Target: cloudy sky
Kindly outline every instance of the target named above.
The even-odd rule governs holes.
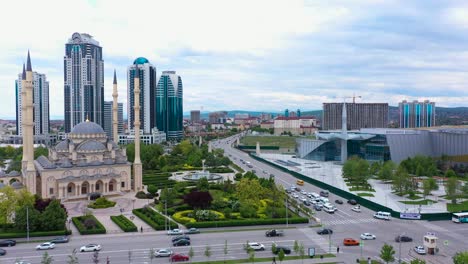
[[[126,68],[137,57],[146,57],[157,67],[158,75],[164,70],[175,70],[182,76],[184,87],[184,111],[201,108],[205,111],[238,109],[264,111],[281,111],[286,108],[309,110],[320,109],[323,102],[341,101],[354,94],[362,96],[361,102],[387,102],[394,106],[401,100],[427,99],[434,100],[438,106],[468,106],[468,5],[467,1],[433,0],[410,1],[376,0],[287,0],[283,1],[265,0],[129,1],[112,0],[74,1],[57,0],[37,1],[14,0],[3,3],[0,12],[1,33],[0,50],[0,118],[11,118],[15,116],[14,81],[26,59],[27,49],[31,50],[33,70],[46,74],[50,82],[51,117],[59,118],[63,116],[63,60],[65,44],[74,32],[85,32],[93,35],[103,48],[105,64],[105,97],[110,100],[112,89],[112,73],[115,67],[118,76],[120,101],[126,103]]]

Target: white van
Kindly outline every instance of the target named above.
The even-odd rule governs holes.
[[[329,203],[325,203],[323,206],[323,210],[326,212],[330,213],[330,214],[335,212],[338,209],[335,206]]]
[[[390,220],[391,214],[389,212],[385,212],[379,211],[374,214],[374,218],[386,220]]]

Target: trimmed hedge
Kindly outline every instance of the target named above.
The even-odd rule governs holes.
[[[138,217],[152,227],[153,229],[158,230],[164,230],[165,228],[165,217],[157,212],[151,209],[145,208],[140,208],[132,210],[132,213]],[[178,226],[175,222],[171,221],[169,221],[169,228],[171,229],[178,228]]]
[[[286,218],[277,218],[275,219],[257,219],[235,220],[217,221],[203,222],[187,223],[186,226],[188,228],[202,228],[219,227],[242,226],[265,225],[282,224],[286,223]],[[309,219],[302,217],[289,218],[287,223],[292,224],[305,223],[309,223]]]
[[[104,226],[98,220],[94,215],[84,215],[86,216],[72,217],[72,221],[80,233],[81,235],[96,234],[105,234],[106,230]],[[89,229],[84,225],[84,222],[88,219],[90,219],[94,221],[96,225],[93,229]]]
[[[31,237],[39,237],[52,236],[56,236],[71,235],[72,232],[68,230],[61,230],[59,231],[46,231],[30,232],[29,235]],[[27,233],[25,232],[15,232],[7,233],[2,231],[1,233],[0,231],[0,237],[1,239],[12,238],[23,238],[27,237]]]
[[[110,216],[110,219],[117,225],[125,232],[137,232],[138,230],[135,224],[130,220],[123,215],[120,215],[116,216]]]
[[[104,197],[99,197],[101,198],[95,199],[97,200],[93,202],[88,205],[89,208],[98,209],[100,209],[114,207],[116,203],[115,201],[111,201]]]

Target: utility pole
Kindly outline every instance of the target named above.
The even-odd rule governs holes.
[[[27,239],[28,243],[30,241],[29,232],[29,208],[27,205],[26,209],[27,225]]]
[[[286,197],[286,204],[285,202],[286,210],[286,227],[288,227],[288,200]]]
[[[328,233],[329,243],[329,252],[327,253],[331,253],[331,234],[330,229]]]

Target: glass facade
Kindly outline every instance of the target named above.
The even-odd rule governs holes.
[[[183,136],[183,89],[181,77],[175,74],[175,71],[165,71],[161,76],[157,85],[156,100],[156,121],[158,130],[166,132],[167,140],[180,140]]]

